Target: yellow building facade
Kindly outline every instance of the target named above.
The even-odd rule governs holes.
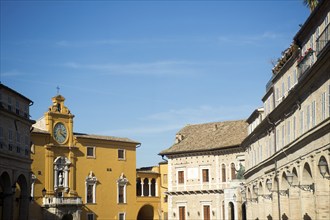
[[[136,147],[141,144],[127,138],[123,138],[75,133],[73,129],[74,116],[64,104],[65,99],[60,94],[52,98],[53,104],[41,119],[37,120],[31,135],[32,143],[31,151],[32,165],[32,179],[30,211],[30,219],[85,219],[89,220],[100,219],[137,219],[138,209],[136,198]]]
[[[167,192],[167,163],[163,162],[158,164],[160,166],[145,167],[137,169],[136,175],[137,175],[136,181],[137,205],[138,214],[137,216],[137,220],[153,220],[151,219],[160,220],[167,220],[167,195],[164,193]]]

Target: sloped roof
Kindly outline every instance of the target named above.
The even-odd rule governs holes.
[[[132,140],[128,138],[117,137],[111,136],[94,135],[92,134],[76,133],[74,133],[74,136],[78,138],[84,138],[91,139],[104,140],[115,141],[124,142],[128,142],[137,144],[141,144],[139,142]]]
[[[190,152],[206,151],[227,148],[239,146],[244,139],[247,135],[247,127],[248,125],[245,120],[239,120],[233,121],[218,122],[202,124],[188,125],[181,129],[177,134],[177,139],[176,143],[169,148],[159,153],[161,155],[166,155]]]
[[[107,136],[101,135],[96,135],[92,134],[80,133],[74,132],[73,135],[78,138],[94,139],[99,140],[116,141],[121,142],[125,142],[137,144],[141,144],[139,142],[132,140],[128,138],[122,137]],[[50,134],[50,133],[46,128],[45,118],[43,117],[42,117],[33,125],[33,129],[32,132],[35,133],[41,133]]]

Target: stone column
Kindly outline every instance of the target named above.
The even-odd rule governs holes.
[[[46,195],[53,194],[54,194],[54,153],[52,150],[52,145],[45,145],[45,168],[44,172],[45,178],[45,187],[47,191]]]
[[[71,164],[69,170],[69,179],[68,179],[70,191],[69,193],[74,196],[78,195],[77,194],[76,189],[76,157],[73,151],[73,149],[71,149],[69,153],[69,156]],[[67,175],[68,175],[67,171],[66,174]]]
[[[144,195],[144,184],[141,178],[141,197],[145,196]]]
[[[149,178],[148,180],[149,193],[149,197],[151,197],[151,180]]]
[[[158,187],[157,180],[155,180],[155,196],[158,197]]]

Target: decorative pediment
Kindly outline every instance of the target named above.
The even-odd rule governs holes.
[[[118,184],[122,185],[126,185],[128,182],[128,180],[122,172],[118,180],[117,181]]]
[[[89,174],[86,178],[86,182],[92,183],[96,183],[97,181],[97,179],[91,170]]]
[[[65,98],[63,96],[59,95],[56,96],[52,98],[52,103],[53,103],[51,107],[50,106],[49,111],[54,112],[66,114],[71,114],[69,109],[64,105]]]

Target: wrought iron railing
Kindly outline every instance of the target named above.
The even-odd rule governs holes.
[[[313,56],[314,51],[310,48],[305,52],[304,56],[301,56],[298,61],[298,79],[303,75],[304,75],[307,70],[314,64],[314,54]]]
[[[329,27],[330,25],[328,24],[325,29],[320,35],[316,41],[316,52],[318,56],[324,48],[329,42],[330,38],[330,32]]]

